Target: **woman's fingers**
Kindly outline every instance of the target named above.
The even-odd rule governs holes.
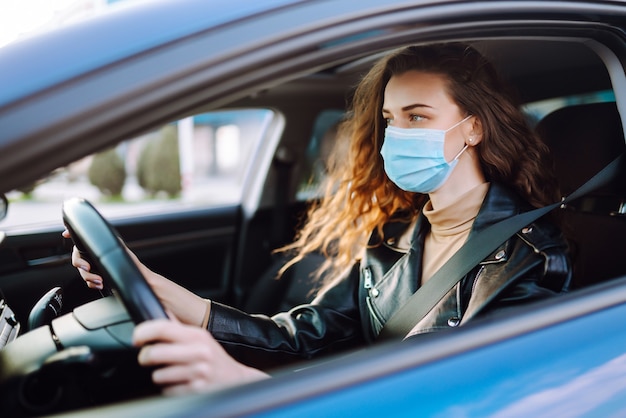
[[[164,394],[174,394],[205,391],[214,387],[223,387],[235,384],[242,383],[267,377],[263,372],[248,367],[238,362],[229,356],[209,332],[196,326],[185,325],[175,320],[155,320],[144,322],[136,326],[133,336],[133,344],[141,347],[138,358],[139,363],[144,366],[157,367],[152,376],[154,382],[164,387]]]
[[[199,382],[195,384],[201,384],[206,387],[218,383],[213,378],[216,374],[214,369],[205,363],[182,363],[156,369],[153,373],[152,376],[154,383],[163,386],[170,386],[180,384],[188,384],[192,382]]]
[[[165,386],[162,390],[162,394],[168,396],[176,396],[206,392],[210,390],[210,386],[203,384],[203,382],[195,381],[189,381],[187,382]],[[219,387],[219,385],[215,385],[214,387]]]
[[[103,282],[102,277],[96,274],[90,272],[91,270],[91,266],[88,261],[82,258],[78,249],[74,246],[72,251],[71,260],[72,265],[77,268],[79,273],[82,278],[86,283],[89,288],[96,289],[103,289]]]
[[[88,261],[81,257],[80,251],[78,250],[76,246],[73,246],[71,256],[71,264],[78,269],[79,273],[82,278],[86,283],[89,288],[96,289],[103,289],[103,282],[102,277],[98,275],[90,272],[92,267]],[[71,238],[71,235],[67,229],[62,232],[62,236],[65,238]]]
[[[207,331],[194,327],[183,325],[175,321],[157,320],[142,323],[136,327],[133,337],[133,344],[142,346],[138,357],[139,365],[150,367],[160,367],[153,372],[152,376],[154,383],[166,387],[168,392],[173,393],[196,391],[201,389],[205,390],[219,383],[220,369],[227,364],[220,360],[220,355],[225,354]]]
[[[79,250],[78,250],[76,246],[74,246],[72,252],[71,258],[72,264],[73,266],[86,272],[88,272],[91,270],[91,266],[88,261],[83,258],[82,257]]]
[[[216,361],[217,355],[222,354],[214,352],[217,351],[207,339],[191,342],[173,343],[159,343],[149,344],[143,347],[140,351],[138,359],[140,364],[146,366],[157,366],[167,364],[210,364]],[[198,374],[202,374],[207,372],[202,368],[195,369]]]
[[[133,335],[133,344],[136,346],[143,346],[147,344],[162,343],[197,344],[201,346],[207,345],[222,348],[207,331],[196,326],[185,325],[174,319],[159,319],[142,322],[136,326]]]

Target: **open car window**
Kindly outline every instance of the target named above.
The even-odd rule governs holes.
[[[10,210],[2,225],[5,230],[38,224],[59,222],[59,208],[64,200],[71,197],[82,197],[96,204],[105,216],[113,218],[135,215],[145,215],[188,208],[239,204],[251,163],[275,113],[267,109],[236,109],[202,113],[170,123],[142,135],[123,141],[116,146],[91,155],[54,171],[44,178],[8,194]]]

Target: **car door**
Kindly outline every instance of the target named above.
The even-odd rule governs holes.
[[[79,197],[90,201],[113,226],[128,246],[150,268],[202,296],[236,305],[232,283],[233,270],[242,234],[249,229],[243,224],[255,225],[257,237],[270,237],[271,206],[257,213],[254,219],[244,218],[242,204],[244,189],[249,195],[256,185],[248,180],[253,166],[258,168],[252,177],[259,177],[258,151],[269,133],[276,134],[272,127],[275,113],[262,109],[237,109],[202,113],[164,125],[160,128],[128,139],[117,146],[89,156],[57,170],[31,185],[7,194],[10,201],[7,218],[0,223],[5,234],[0,250],[0,286],[9,304],[14,307],[19,321],[24,325],[34,304],[52,288],[61,287],[64,295],[64,312],[81,303],[100,296],[99,292],[88,289],[70,263],[71,241],[60,237],[63,230],[62,208],[64,199]],[[269,259],[269,249],[259,241],[250,254],[256,254],[256,260],[249,260],[260,272]]]

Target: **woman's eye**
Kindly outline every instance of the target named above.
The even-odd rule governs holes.
[[[411,116],[409,118],[411,122],[419,122],[425,119],[423,116],[419,115],[409,115]]]
[[[384,119],[386,126],[390,126],[392,122],[392,119],[390,118],[384,118]]]

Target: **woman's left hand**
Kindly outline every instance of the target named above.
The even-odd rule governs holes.
[[[151,377],[156,384],[163,386],[163,393],[170,395],[204,392],[213,389],[245,383],[269,377],[264,372],[244,365],[231,357],[212,336],[207,330],[194,326],[183,324],[175,320],[155,320],[143,322],[136,326],[133,336],[133,345],[142,347],[138,356],[139,363],[143,366],[157,367]]]

